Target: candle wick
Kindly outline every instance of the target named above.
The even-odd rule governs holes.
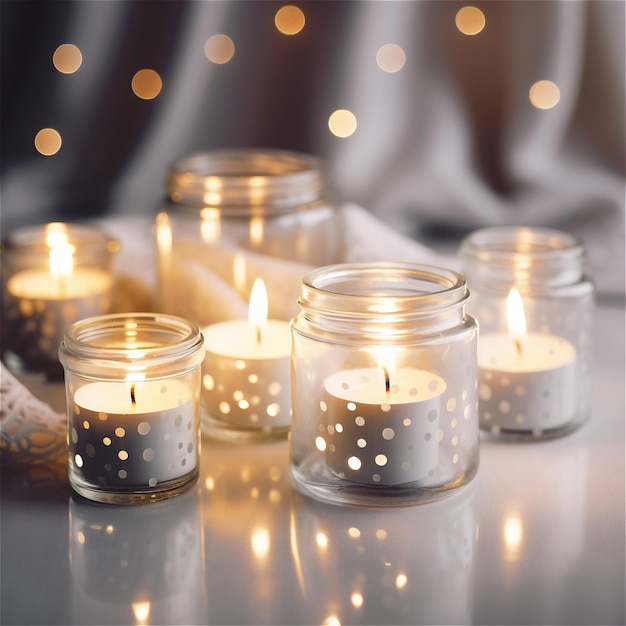
[[[132,384],[131,386],[130,393],[131,401],[133,406],[137,405],[136,404],[135,391],[135,384]]]
[[[258,347],[262,342],[262,332],[261,327],[260,325],[256,325],[256,342]]]
[[[388,396],[390,392],[390,378],[388,369],[384,366],[383,369],[385,380],[385,391]]]
[[[521,342],[519,339],[515,339],[514,342],[517,352],[519,358],[523,357],[522,356],[522,347]]]

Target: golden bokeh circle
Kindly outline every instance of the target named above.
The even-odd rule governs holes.
[[[156,71],[149,69],[142,69],[135,73],[131,82],[131,86],[133,91],[136,96],[142,99],[148,100],[156,98],[159,94],[162,88],[162,81],[159,75]]]
[[[356,131],[357,125],[356,116],[351,111],[344,109],[340,109],[335,111],[330,115],[328,123],[329,128],[332,134],[340,138],[345,138],[351,136]]]
[[[305,22],[305,16],[301,9],[293,5],[285,5],[278,10],[275,15],[275,23],[277,30],[283,34],[292,36],[298,33],[304,28]]]
[[[61,134],[53,128],[44,128],[37,133],[34,140],[34,145],[38,152],[45,156],[51,156],[55,154],[60,150],[62,143]]]
[[[57,48],[53,54],[53,65],[60,73],[69,74],[76,72],[80,67],[82,63],[82,54],[79,48],[72,44],[62,44]]]
[[[459,31],[465,35],[472,36],[481,32],[485,28],[486,21],[484,13],[476,7],[470,6],[465,6],[456,13],[455,19],[455,23]]]
[[[560,91],[558,87],[554,82],[547,80],[540,80],[533,84],[529,91],[529,98],[532,105],[537,108],[545,110],[553,108],[560,101]]]

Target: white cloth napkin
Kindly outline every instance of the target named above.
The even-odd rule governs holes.
[[[192,319],[202,326],[226,319],[246,318],[251,284],[257,276],[264,280],[269,296],[269,314],[271,318],[289,320],[298,312],[297,299],[301,291],[302,279],[314,268],[309,265],[245,251],[245,261],[249,285],[241,293],[232,284],[233,257],[243,251],[189,243],[172,261],[170,270],[172,274],[169,313]],[[347,202],[338,208],[338,227],[341,239],[338,262],[385,261],[430,264],[457,270],[456,257],[440,254],[392,229],[363,208]],[[151,227],[145,218],[115,218],[104,219],[100,224],[120,241],[121,249],[116,263],[118,274],[118,294],[116,298],[116,309],[122,311],[158,309],[157,284],[156,245]]]
[[[30,391],[15,378],[3,364],[1,372],[2,376],[1,417],[2,422],[1,457],[3,467],[55,462],[66,454],[65,417],[33,396]],[[121,248],[115,263],[116,273],[116,294],[114,308],[119,312],[157,310],[157,256],[152,224],[146,217],[115,217],[102,220],[100,224],[121,243]],[[226,267],[232,268],[232,262],[225,264],[225,257],[233,252],[198,247],[186,251],[185,259],[173,259],[178,283],[188,294],[190,285],[195,296],[192,300],[180,298],[178,310],[170,312],[194,319],[200,324],[208,324],[218,318],[246,318],[249,295],[238,293],[231,285],[224,273]],[[337,211],[342,235],[340,262],[387,261],[430,264],[455,269],[456,259],[440,255],[425,246],[398,233],[357,205],[344,203]],[[249,273],[263,278],[270,294],[270,317],[288,319],[297,313],[297,300],[303,277],[314,268],[298,263],[250,253],[245,257]]]

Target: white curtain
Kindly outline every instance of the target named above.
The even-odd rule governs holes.
[[[575,232],[587,245],[590,271],[602,294],[624,294],[624,76],[624,2],[547,0],[476,3],[485,14],[485,29],[469,37],[455,27],[455,14],[465,3],[434,0],[394,2],[293,2],[305,13],[305,28],[293,37],[278,33],[273,16],[283,3],[263,1],[110,1],[44,2],[2,2],[2,231],[27,223],[116,213],[153,214],[163,194],[166,169],[173,161],[191,152],[228,147],[278,147],[317,154],[327,161],[333,189],[341,200],[356,202],[399,231],[424,242],[453,249],[462,235],[475,227],[504,224],[543,225]],[[145,67],[158,71],[164,83],[160,95],[149,102],[134,97],[129,85],[134,72]],[[55,47],[70,42],[81,48],[84,63],[74,75],[62,75],[50,63]],[[235,57],[225,65],[211,64],[204,55],[204,41],[218,32],[232,37]],[[532,107],[527,94],[538,80],[551,80],[561,90],[559,103],[548,111]],[[53,157],[43,157],[33,149],[33,136],[42,127],[55,127],[63,136],[63,148]],[[385,73],[376,64],[376,50],[389,42],[401,46],[407,57],[402,70]],[[335,109],[348,109],[357,117],[357,131],[343,140],[328,131],[328,118]]]

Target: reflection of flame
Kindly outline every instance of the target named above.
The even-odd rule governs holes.
[[[150,612],[150,602],[146,601],[141,602],[133,602],[132,605],[133,613],[135,617],[136,624],[140,625],[148,623],[148,619]]]
[[[251,326],[255,328],[257,333],[257,342],[261,344],[261,338],[262,332],[266,325],[268,314],[268,300],[267,291],[264,282],[261,278],[256,278],[251,292],[248,315],[248,320]]]
[[[267,528],[255,528],[252,534],[251,541],[251,546],[255,557],[259,560],[263,560],[267,558],[270,548],[270,536]]]
[[[205,209],[207,208],[201,210],[201,234],[203,241],[210,244],[219,242],[220,237],[220,212],[216,209]]]
[[[257,216],[251,218],[249,228],[249,235],[251,243],[257,245],[262,245],[264,238],[264,218]]]
[[[503,534],[507,560],[512,561],[518,560],[523,539],[523,528],[521,518],[515,514],[511,514],[505,520]]]
[[[159,213],[156,218],[156,233],[157,245],[161,253],[170,253],[172,246],[172,232],[168,217],[166,213]]]
[[[240,293],[244,293],[246,286],[246,263],[244,255],[240,252],[235,255],[233,262],[233,280],[235,288]]]
[[[509,334],[514,342],[519,355],[521,356],[526,336],[527,328],[524,308],[520,293],[517,288],[512,288],[509,292],[506,305],[507,309],[507,323]]]

